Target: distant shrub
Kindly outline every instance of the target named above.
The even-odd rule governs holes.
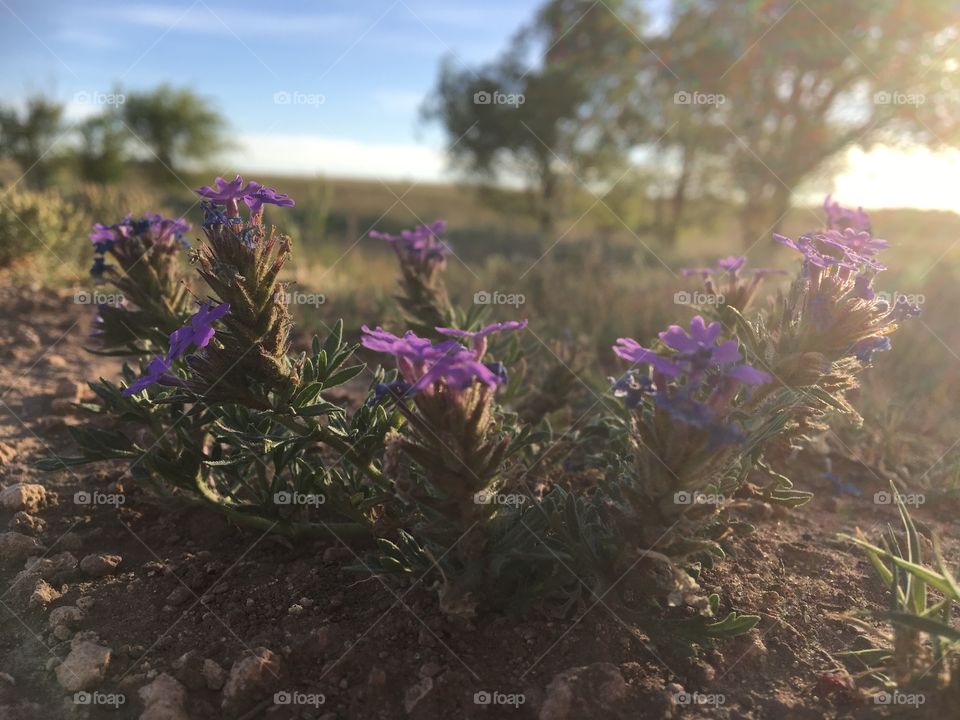
[[[12,190],[5,195],[0,205],[0,267],[7,267],[32,254],[47,251],[60,259],[65,250],[86,232],[87,216],[76,205],[55,192],[45,191]]]

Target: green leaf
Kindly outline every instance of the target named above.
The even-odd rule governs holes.
[[[707,635],[714,638],[728,638],[743,634],[756,626],[760,619],[759,615],[738,615],[734,610],[721,621],[706,625],[704,630]]]

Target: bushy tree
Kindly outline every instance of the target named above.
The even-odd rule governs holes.
[[[36,187],[42,187],[48,184],[62,160],[62,154],[54,147],[63,132],[63,104],[38,95],[27,100],[25,107],[21,112],[12,107],[0,107],[0,155],[13,159],[19,166],[25,182]]]
[[[127,93],[123,107],[123,119],[134,136],[134,141],[148,151],[159,176],[169,178],[179,173],[187,161],[196,162],[210,158],[225,147],[224,132],[225,122],[205,98],[188,89],[180,89],[167,85],[162,85],[152,91]]]
[[[590,183],[615,162],[605,138],[603,109],[594,107],[598,86],[613,71],[615,60],[603,40],[627,31],[616,16],[596,4],[579,0],[555,0],[546,4],[528,27],[522,28],[500,59],[480,68],[456,68],[450,59],[442,65],[434,99],[425,105],[424,116],[440,122],[446,132],[455,166],[486,181],[525,180],[543,235],[550,235],[563,205],[565,185]]]

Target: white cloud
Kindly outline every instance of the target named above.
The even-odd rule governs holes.
[[[278,12],[262,12],[239,9],[212,7],[206,3],[200,2],[193,5],[174,7],[166,5],[131,5],[124,7],[98,8],[92,12],[104,19],[159,29],[165,31],[177,31],[219,35],[256,35],[323,34],[338,33],[362,27],[359,17],[336,14],[285,14]]]
[[[448,181],[451,177],[445,172],[446,158],[444,153],[426,146],[410,144],[368,143],[342,138],[304,135],[248,134],[239,136],[237,140],[239,147],[228,159],[237,167],[247,171],[309,175],[321,174],[342,177],[380,178],[385,180],[408,179],[423,181]]]

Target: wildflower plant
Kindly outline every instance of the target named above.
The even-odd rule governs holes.
[[[690,605],[698,612],[682,631],[711,639],[743,633],[759,619],[730,612],[721,620],[719,596],[699,592],[698,574],[729,550],[728,538],[749,528],[735,517],[733,504],[756,495],[747,480],[757,471],[773,479],[760,496],[792,506],[809,499],[770,465],[770,452],[821,426],[831,407],[853,412],[844,394],[855,386],[855,373],[889,346],[889,334],[915,309],[898,302],[888,308],[870,289],[885,242],[874,238],[857,213],[852,227],[833,227],[784,242],[804,254],[800,275],[772,308],[746,318],[762,278],[776,271],[746,271],[741,257],[724,258],[716,268],[693,272],[729,298],[682,325],[671,325],[651,344],[620,337],[613,351],[628,367],[612,385],[616,411],[569,430],[567,441],[599,480],[585,487],[558,478],[524,479],[560,444],[544,417],[561,406],[577,379],[561,358],[565,373],[547,373],[534,391],[523,369],[529,365],[517,338],[527,321],[483,323],[481,311],[460,312],[450,301],[442,277],[449,253],[442,221],[396,235],[371,233],[392,245],[400,263],[401,289],[397,301],[408,330],[402,334],[364,325],[358,346],[345,340],[342,322],[303,353],[291,353],[292,324],[282,275],[292,255],[292,240],[264,221],[264,213],[295,204],[287,195],[239,176],[202,187],[203,238],[191,255],[197,278],[193,296],[183,294],[172,265],[184,226],[156,215],[95,228],[98,272],[110,283],[133,282],[136,273],[153,273],[129,294],[134,302],[116,315],[142,334],[143,344],[109,341],[140,359],[139,370],[125,366],[120,381],[92,383],[99,400],[88,408],[123,423],[72,429],[80,454],[44,460],[46,469],[107,460],[126,460],[131,475],[156,489],[218,510],[240,524],[297,537],[316,536],[362,541],[376,548],[362,569],[433,578],[444,613],[468,617],[483,607],[541,607],[564,616],[623,582],[616,598],[639,592],[658,613],[670,605]],[[358,378],[367,367],[353,358],[360,347],[391,359],[371,372],[366,396],[345,403],[330,391]],[[831,223],[847,215],[830,205]]]
[[[391,401],[405,420],[407,432],[396,439],[396,448],[419,469],[393,485],[399,500],[415,505],[423,519],[414,530],[428,551],[438,554],[452,547],[456,566],[455,576],[446,578],[440,595],[443,609],[455,614],[471,614],[488,569],[489,526],[496,521],[501,505],[497,500],[503,488],[502,464],[516,446],[516,437],[504,429],[501,414],[494,399],[497,387],[506,381],[506,371],[500,363],[485,362],[490,335],[525,328],[525,320],[492,324],[473,332],[441,327],[434,328],[439,335],[455,339],[435,343],[407,331],[401,338],[381,329],[364,327],[363,347],[394,356],[400,375],[392,384],[379,386],[374,402]]]
[[[872,542],[858,528],[854,536],[841,534],[840,538],[856,545],[866,553],[889,595],[888,610],[876,612],[853,611],[849,619],[859,626],[865,616],[890,622],[889,642],[879,646],[843,653],[863,664],[863,675],[868,675],[889,690],[902,689],[946,690],[955,697],[960,685],[960,631],[950,623],[960,597],[960,589],[943,556],[938,539],[933,537],[935,568],[924,562],[919,534],[896,485],[891,482],[891,492],[899,511],[903,532],[901,540],[889,525],[879,545]]]
[[[90,235],[94,251],[94,260],[90,272],[92,277],[99,282],[108,284],[118,291],[124,301],[115,305],[101,305],[94,326],[93,335],[99,350],[108,354],[127,355],[145,354],[163,344],[169,334],[179,327],[190,314],[190,301],[188,289],[183,283],[177,261],[181,250],[190,246],[184,235],[191,230],[191,225],[181,218],[168,218],[158,214],[148,214],[138,218],[128,215],[114,225],[95,224]]]
[[[369,233],[371,238],[385,241],[391,246],[397,257],[400,269],[400,292],[395,298],[405,322],[421,334],[432,335],[435,327],[456,325],[456,318],[442,276],[447,264],[447,259],[451,252],[450,247],[439,238],[446,228],[446,221],[438,220],[428,225],[420,225],[411,230],[404,230],[395,235],[374,230]]]

